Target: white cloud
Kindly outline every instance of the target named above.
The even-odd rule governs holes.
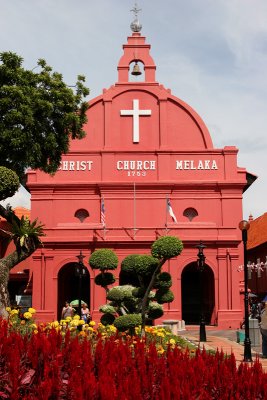
[[[30,195],[28,191],[23,187],[21,186],[14,196],[8,198],[1,202],[2,205],[5,205],[10,204],[13,208],[18,207],[23,207],[29,209],[30,209]]]

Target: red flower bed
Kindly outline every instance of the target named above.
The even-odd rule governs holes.
[[[95,343],[78,337],[72,338],[68,332],[64,338],[55,329],[48,333],[40,332],[29,337],[24,337],[14,332],[9,332],[6,322],[0,320],[0,399],[28,399],[51,400],[57,399],[84,400],[150,400],[206,400],[213,399],[228,400],[267,399],[267,374],[262,371],[261,365],[257,360],[251,368],[246,364],[242,364],[237,368],[234,356],[225,359],[224,354],[218,352],[214,355],[198,351],[192,358],[188,351],[183,351],[177,348],[170,349],[163,355],[159,355],[153,343],[148,345],[136,339],[127,341],[114,337],[103,340],[100,336]]]

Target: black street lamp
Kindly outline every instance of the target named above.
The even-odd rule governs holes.
[[[199,250],[197,255],[198,257],[197,263],[199,272],[200,295],[200,320],[199,337],[199,341],[202,342],[206,342],[205,318],[204,309],[204,294],[203,277],[203,273],[205,266],[205,258],[206,258],[203,252],[203,249],[207,247],[200,241],[199,245],[195,246]]]
[[[82,279],[86,274],[86,269],[83,263],[83,259],[86,257],[82,254],[82,251],[79,252],[81,253],[77,256],[78,262],[75,266],[75,275],[78,276],[79,280],[78,289],[78,299],[79,303],[78,303],[79,310],[78,314],[80,315],[81,318],[81,306],[82,298],[81,300],[82,290]]]
[[[246,220],[242,220],[239,224],[239,228],[242,232],[242,237],[244,253],[244,283],[245,287],[244,288],[244,297],[245,319],[245,329],[244,352],[244,361],[246,362],[250,362],[252,361],[251,350],[251,343],[249,335],[249,311],[248,288],[248,278],[247,245],[247,232],[250,227],[250,223]]]

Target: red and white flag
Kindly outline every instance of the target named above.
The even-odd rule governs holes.
[[[102,197],[101,202],[101,222],[104,228],[106,226],[105,211],[104,199]]]
[[[167,198],[167,210],[173,221],[173,222],[177,223],[177,220],[172,208],[171,203],[169,198]]]

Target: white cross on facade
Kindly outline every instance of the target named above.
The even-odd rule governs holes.
[[[140,110],[139,107],[139,101],[138,99],[134,99],[133,102],[133,110],[121,110],[120,113],[123,116],[132,116],[133,118],[133,143],[139,143],[139,116],[144,116],[151,115],[151,110]]]

